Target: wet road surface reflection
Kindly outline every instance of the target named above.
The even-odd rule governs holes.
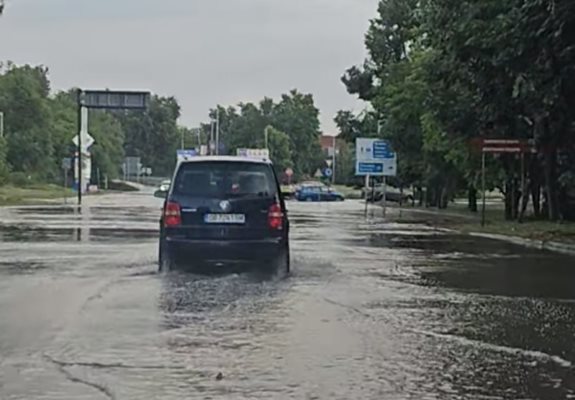
[[[548,399],[575,399],[575,266],[574,259],[497,242],[439,231],[421,224],[417,215],[363,218],[363,205],[353,202],[330,204],[291,204],[293,273],[288,278],[258,274],[257,270],[238,273],[222,270],[200,275],[181,272],[156,274],[158,201],[150,195],[131,194],[90,198],[81,211],[74,207],[0,208],[0,399]]]

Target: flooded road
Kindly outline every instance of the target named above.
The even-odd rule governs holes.
[[[0,208],[0,399],[453,399],[575,399],[575,259],[498,242],[438,231],[419,223],[416,216],[364,217],[361,203],[307,204],[291,203],[293,274],[287,278],[270,278],[251,272],[236,274],[223,272],[209,276],[184,273],[157,274],[157,223],[161,202],[147,193],[89,197],[81,214],[75,207]]]

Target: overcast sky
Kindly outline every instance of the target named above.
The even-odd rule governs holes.
[[[216,104],[230,105],[243,101],[257,101],[266,96],[277,98],[293,88],[314,94],[317,106],[321,111],[322,128],[328,133],[336,132],[332,118],[339,109],[361,110],[364,106],[347,93],[340,79],[346,68],[362,62],[365,56],[364,37],[370,19],[375,16],[378,0],[7,0],[5,15],[0,18],[0,60],[21,63],[43,64],[49,67],[53,89],[58,90],[72,87],[122,89],[146,89],[162,95],[174,95],[182,106],[181,124],[194,126],[207,119],[208,109]]]

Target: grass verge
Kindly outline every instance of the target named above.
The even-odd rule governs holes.
[[[433,224],[467,233],[475,232],[519,237],[533,240],[550,241],[575,244],[575,223],[571,222],[554,222],[538,220],[531,218],[527,218],[521,223],[514,221],[506,221],[504,218],[503,204],[489,205],[486,211],[486,224],[482,227],[480,223],[481,212],[473,213],[468,211],[465,205],[459,204],[452,204],[445,210],[413,208],[416,210],[427,212],[434,214],[439,217],[449,217],[447,218],[437,218],[431,219]]]
[[[10,185],[0,186],[0,206],[15,205],[26,205],[42,203],[42,200],[51,200],[63,198],[65,195],[69,197],[73,196],[74,192],[68,189],[64,190],[61,186],[46,184],[39,184],[26,187],[17,187]]]
[[[527,220],[521,223],[515,221],[493,220],[488,220],[485,226],[481,227],[479,223],[471,224],[468,222],[457,225],[454,228],[466,233],[471,232],[477,232],[520,237],[534,240],[560,242],[565,243],[575,244],[575,223],[568,222],[562,223],[534,220]]]

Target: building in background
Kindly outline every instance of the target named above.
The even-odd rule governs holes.
[[[320,143],[322,151],[326,158],[333,158],[334,154],[334,146],[336,149],[336,157],[339,153],[342,146],[342,141],[336,138],[334,139],[334,135],[327,135],[323,134],[325,135],[320,136]]]

